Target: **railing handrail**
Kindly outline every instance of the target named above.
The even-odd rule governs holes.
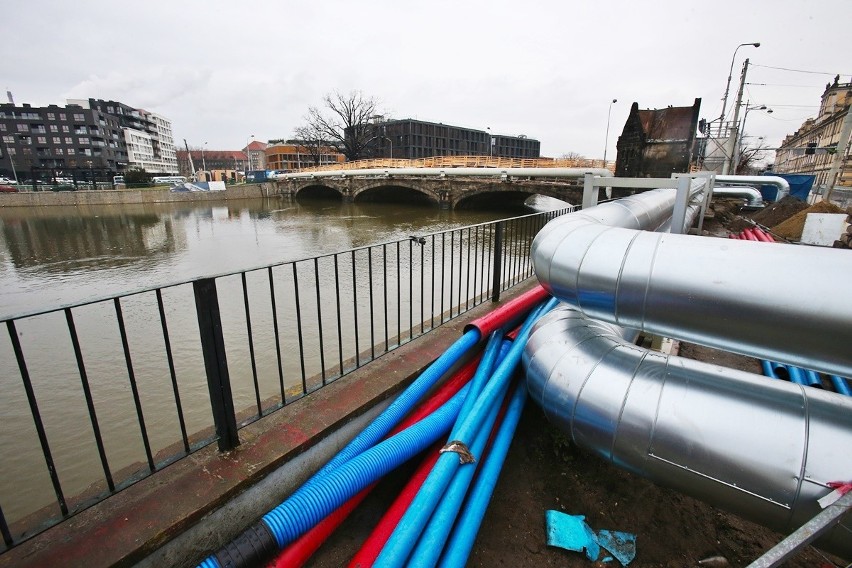
[[[165,283],[91,298],[87,300],[63,304],[46,309],[31,310],[7,315],[0,313],[0,325],[7,321],[39,316],[89,305],[118,298],[123,298],[193,283],[204,279],[215,279],[273,268],[281,266],[341,255],[409,240],[411,238],[397,239],[364,245],[350,249],[306,257],[285,260],[260,266],[251,267],[229,272],[200,275],[191,279]],[[441,235],[464,228],[482,227],[500,222],[512,221],[540,215],[547,212],[538,212],[495,220],[439,231],[411,236],[426,237]],[[566,208],[573,208],[574,205],[566,204]]]
[[[299,168],[297,172],[310,172],[331,171],[343,169],[395,168],[408,167],[498,167],[597,167],[607,168],[614,172],[614,162],[595,159],[577,158],[511,158],[491,156],[438,156],[412,159],[404,158],[374,158]]]

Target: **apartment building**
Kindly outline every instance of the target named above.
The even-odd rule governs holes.
[[[19,105],[8,103],[0,104],[0,175],[27,179],[36,177],[45,180],[59,176],[79,179],[110,179],[109,174],[139,167],[151,173],[177,173],[178,169],[170,122],[162,116],[113,101],[87,99],[83,100],[68,100],[66,106],[50,105],[38,108],[26,103]]]
[[[128,169],[142,169],[150,173],[178,174],[178,166],[175,146],[170,121],[161,115],[141,109],[134,108],[121,102],[90,98],[85,100],[69,100],[69,102],[116,117],[122,129],[128,152]]]
[[[852,164],[850,164],[850,144],[843,148],[838,148],[843,123],[849,113],[852,102],[852,82],[840,83],[838,75],[832,83],[827,84],[822,96],[818,115],[805,121],[798,130],[786,137],[776,152],[773,170],[779,173],[798,173],[815,175],[815,187],[823,186],[829,183],[828,175],[836,155],[840,152],[840,171],[835,184],[852,188]]]
[[[41,172],[48,176],[55,176],[57,172],[64,175],[74,171],[119,171],[127,167],[128,157],[119,123],[116,118],[100,111],[75,104],[34,107],[29,104],[0,103],[0,175],[25,179],[32,177],[34,172]]]

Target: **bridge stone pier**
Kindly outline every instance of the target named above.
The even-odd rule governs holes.
[[[582,204],[583,178],[556,179],[552,180],[513,176],[497,176],[492,178],[472,177],[429,177],[388,174],[379,176],[363,176],[351,175],[282,179],[277,182],[277,191],[282,196],[298,198],[339,198],[349,202],[367,201],[380,202],[433,203],[445,209],[472,207],[484,202],[493,205],[510,205],[521,203],[533,195],[542,195],[562,200],[577,205]],[[633,192],[613,189],[614,193],[625,194]]]

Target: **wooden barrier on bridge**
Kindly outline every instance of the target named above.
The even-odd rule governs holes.
[[[351,161],[299,169],[298,172],[312,172],[357,169],[384,168],[444,168],[467,167],[521,168],[576,167],[601,168],[607,168],[614,172],[614,162],[605,162],[601,160],[577,159],[561,159],[543,158],[527,159],[481,156],[436,156],[427,158],[415,159],[399,159],[383,158]]]

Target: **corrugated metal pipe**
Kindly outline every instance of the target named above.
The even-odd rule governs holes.
[[[618,466],[777,530],[790,533],[821,511],[816,501],[831,491],[825,483],[849,480],[852,469],[852,403],[849,397],[679,357],[652,352],[623,340],[618,327],[590,319],[564,304],[540,320],[530,335],[524,358],[531,398],[541,405],[549,420],[570,435],[573,441]],[[821,548],[852,559],[852,513],[817,543]]]
[[[746,206],[751,207],[764,207],[765,204],[760,191],[753,187],[745,186],[714,186],[712,195],[722,197],[737,197],[747,200]]]
[[[662,225],[674,201],[675,190],[661,188],[556,218],[543,228],[532,243],[532,257],[537,278],[552,295],[578,308],[584,315],[626,327],[841,376],[852,376],[852,303],[841,297],[844,285],[852,271],[852,255],[837,249],[778,244],[770,247],[761,242],[649,232]]]
[[[779,201],[790,193],[790,189],[789,182],[784,178],[777,176],[753,176],[731,175],[716,175],[715,179],[717,183],[728,184],[743,184],[750,185],[754,184],[763,185],[771,185],[777,188],[775,201]]]
[[[852,470],[852,404],[847,397],[686,359],[650,352],[622,339],[626,327],[843,376],[852,372],[852,304],[838,296],[848,275],[852,273],[852,256],[837,250],[682,235],[652,233],[671,212],[675,190],[655,190],[561,217],[548,224],[535,239],[532,254],[536,273],[543,286],[566,304],[540,321],[533,330],[524,355],[531,395],[544,409],[549,419],[568,432],[576,443],[594,451],[615,464],[779,530],[793,530],[820,511],[816,500],[830,492],[825,483],[849,480]],[[818,542],[824,549],[852,558],[852,516],[847,515],[843,523]]]

